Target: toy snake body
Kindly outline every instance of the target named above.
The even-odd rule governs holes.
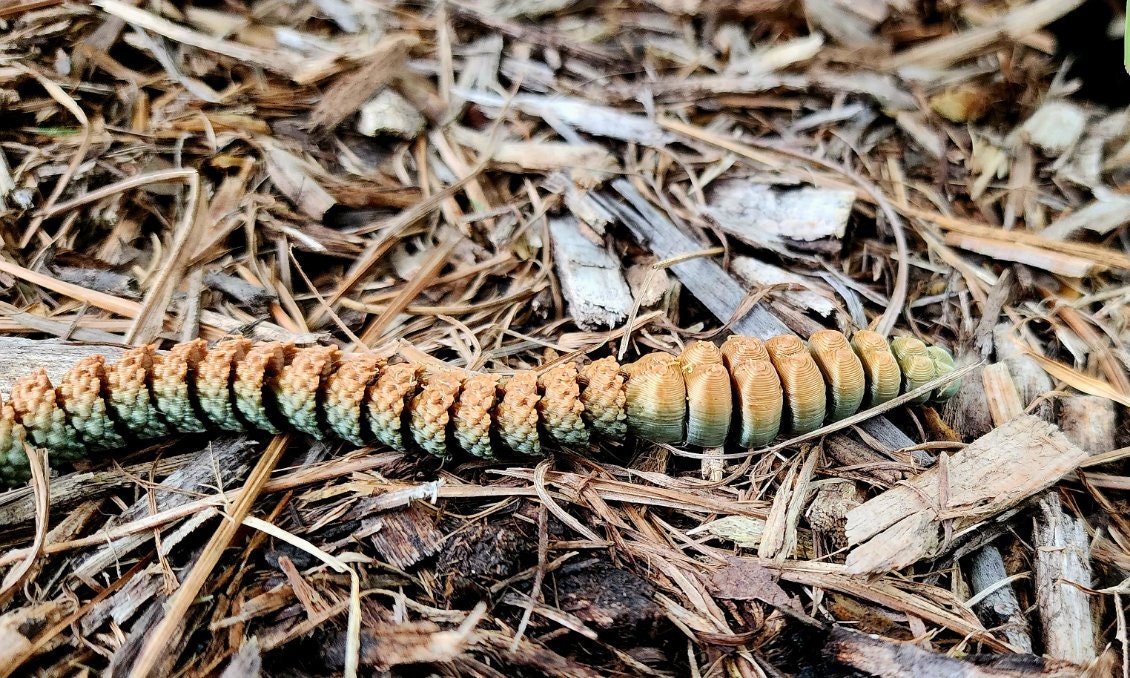
[[[65,463],[126,445],[127,441],[211,430],[301,431],[320,439],[330,434],[357,445],[379,443],[400,450],[415,448],[443,457],[457,450],[486,459],[507,451],[521,455],[541,455],[543,443],[579,448],[598,438],[621,440],[631,435],[654,442],[712,448],[730,443],[747,448],[767,445],[782,431],[801,434],[855,413],[860,407],[877,405],[953,370],[953,360],[945,350],[903,337],[889,342],[875,332],[857,331],[851,341],[837,331],[824,330],[804,341],[792,335],[764,340],[733,336],[719,347],[707,342],[691,342],[679,356],[657,351],[625,366],[608,357],[580,366],[573,363],[508,376],[433,368],[410,362],[391,363],[373,354],[342,355],[336,347],[296,348],[291,344],[230,339],[209,347],[201,340],[179,344],[161,354],[148,345],[129,350],[111,365],[99,354],[79,360],[56,386],[41,368],[15,382],[10,397],[0,404],[0,483],[17,486],[30,477],[25,443],[47,448],[52,462]],[[953,381],[920,399],[946,400],[958,389]]]

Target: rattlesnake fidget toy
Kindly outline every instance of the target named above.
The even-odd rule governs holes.
[[[149,345],[131,349],[111,364],[101,354],[79,359],[55,386],[42,368],[20,378],[0,406],[0,482],[13,487],[27,482],[30,475],[25,443],[45,448],[54,464],[64,464],[126,446],[129,441],[213,430],[278,432],[289,429],[320,438],[333,436],[357,445],[382,444],[401,451],[416,449],[444,458],[458,451],[481,458],[541,455],[545,443],[580,449],[600,438],[619,441],[631,435],[652,442],[710,448],[731,444],[744,448],[765,447],[781,433],[803,434],[889,400],[955,370],[948,351],[904,336],[889,341],[872,331],[856,331],[850,341],[840,332],[822,329],[805,341],[789,334],[765,340],[732,335],[720,347],[702,340],[688,344],[680,355],[656,351],[623,366],[611,357],[505,376],[397,362],[369,353],[344,355],[332,345],[298,348],[288,343],[227,339],[209,347],[202,339],[178,344],[162,354]],[[915,399],[912,404],[949,399],[960,385],[956,380]]]

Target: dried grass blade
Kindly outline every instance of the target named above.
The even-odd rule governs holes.
[[[25,550],[26,556],[23,561],[5,576],[0,591],[0,606],[5,605],[20,588],[24,579],[31,570],[36,560],[42,552],[48,535],[49,509],[49,489],[47,457],[45,452],[28,444],[25,446],[32,476],[31,483],[35,498],[35,534],[33,543],[29,549]]]
[[[85,158],[91,142],[91,127],[88,117],[75,100],[59,86],[36,71],[16,64],[17,66],[34,77],[42,85],[49,95],[77,119],[82,127],[82,135],[77,149],[64,173],[55,184],[42,210],[47,211],[55,204]],[[20,248],[27,247],[45,218],[41,213],[33,217],[20,240]]]
[[[177,24],[120,0],[94,0],[93,5],[129,24],[151,31],[178,43],[191,46],[264,68],[285,75],[290,76],[297,72],[305,60],[303,56],[287,51],[256,48],[234,42],[213,37]]]
[[[163,263],[155,280],[150,283],[148,292],[126,336],[126,342],[135,345],[150,343],[157,339],[163,328],[166,315],[173,293],[186,272],[186,265],[203,229],[206,199],[202,196],[200,176],[194,169],[188,179],[188,193],[181,222],[177,227]]]
[[[1104,381],[1083,374],[1073,368],[1026,349],[1025,354],[1032,358],[1051,376],[1084,393],[1109,399],[1126,407],[1130,407],[1130,397],[1119,392]]]

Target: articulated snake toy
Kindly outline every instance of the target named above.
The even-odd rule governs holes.
[[[178,344],[162,354],[149,345],[131,349],[110,365],[101,354],[80,359],[55,386],[41,367],[18,380],[0,407],[0,483],[15,487],[31,477],[25,444],[46,448],[53,463],[67,463],[127,445],[129,441],[213,430],[278,432],[289,429],[321,438],[331,435],[357,445],[382,444],[401,451],[416,449],[445,458],[458,450],[477,457],[492,458],[504,453],[539,456],[545,443],[578,449],[600,438],[619,441],[631,435],[650,442],[713,448],[731,444],[745,448],[765,447],[783,432],[803,434],[906,393],[955,370],[948,351],[905,336],[888,341],[873,331],[857,331],[850,341],[840,332],[822,329],[806,342],[790,334],[764,340],[732,335],[720,347],[705,341],[691,342],[679,356],[657,351],[623,366],[611,357],[503,376],[390,361],[372,353],[344,354],[332,345],[297,348],[287,343],[227,339],[209,347],[202,339]],[[913,404],[944,401],[958,390],[957,380],[914,399]]]

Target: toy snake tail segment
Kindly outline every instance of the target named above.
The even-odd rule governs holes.
[[[9,398],[0,402],[0,484],[19,485],[29,478],[25,443],[46,448],[54,462],[67,463],[138,440],[210,430],[278,432],[292,429],[318,438],[333,437],[358,445],[380,444],[400,450],[420,450],[443,458],[459,452],[486,459],[505,454],[540,456],[544,445],[582,448],[598,440],[622,441],[630,434],[650,442],[711,448],[731,444],[751,449],[768,445],[781,433],[802,434],[855,414],[861,407],[877,405],[953,371],[955,362],[946,350],[903,336],[889,342],[874,332],[858,331],[850,341],[841,333],[824,329],[805,341],[791,335],[762,341],[749,337],[729,337],[720,347],[708,342],[692,342],[678,355],[655,351],[628,365],[607,357],[580,365],[569,362],[538,371],[522,371],[506,376],[388,361],[372,354],[343,355],[333,346],[298,348],[285,342],[253,343],[244,339],[224,340],[210,347],[199,340],[176,345],[162,354],[147,346],[131,349],[110,365],[100,354],[81,359],[54,386],[41,368],[15,381]],[[952,396],[960,385],[953,381],[915,400],[941,402]]]

